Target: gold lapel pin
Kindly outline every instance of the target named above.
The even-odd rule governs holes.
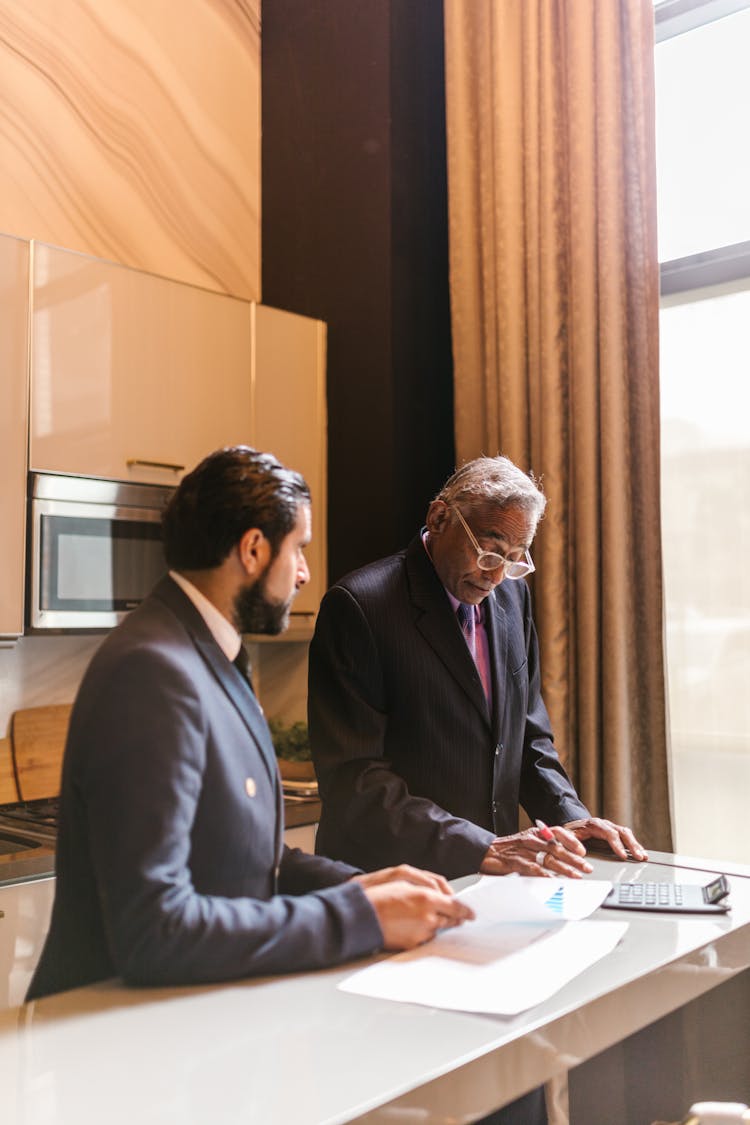
[[[254,778],[248,777],[245,782],[245,789],[248,797],[252,798],[256,796],[257,788]]]

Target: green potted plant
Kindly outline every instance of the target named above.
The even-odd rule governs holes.
[[[300,720],[287,725],[277,718],[272,718],[268,722],[282,778],[286,780],[307,781],[315,781],[315,775],[310,746],[307,724]]]

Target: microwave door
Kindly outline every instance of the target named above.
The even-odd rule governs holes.
[[[31,575],[29,624],[32,630],[101,630],[111,628],[142,600],[166,570],[161,539],[160,513],[154,510],[38,499],[32,505]]]

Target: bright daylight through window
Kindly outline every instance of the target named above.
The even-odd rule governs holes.
[[[743,830],[750,791],[750,72],[750,0],[666,0],[656,4],[656,102],[659,254],[662,265],[661,337],[662,507],[668,674],[676,850],[686,854],[750,863],[750,834]]]

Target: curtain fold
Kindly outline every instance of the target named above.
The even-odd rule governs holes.
[[[541,478],[550,502],[535,543],[534,603],[542,653],[544,691],[560,751],[591,811],[631,825],[648,847],[667,850],[672,847],[663,656],[658,373],[658,266],[656,236],[653,47],[653,5],[645,0],[444,0],[451,307],[454,357],[457,461],[500,451]]]

